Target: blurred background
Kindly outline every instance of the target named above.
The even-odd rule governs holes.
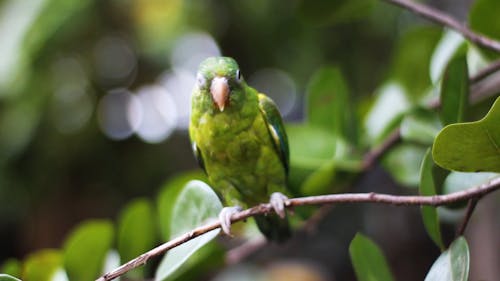
[[[252,1],[112,0],[0,0],[0,263],[8,257],[23,258],[26,254],[41,248],[58,248],[72,227],[87,218],[114,218],[125,203],[138,196],[153,198],[166,180],[181,172],[198,169],[190,148],[187,131],[191,92],[199,62],[206,57],[222,55],[234,57],[239,63],[243,74],[250,85],[270,95],[277,103],[287,122],[300,122],[304,117],[304,98],[309,80],[316,70],[326,65],[335,65],[343,72],[359,119],[364,114],[376,88],[401,65],[397,57],[400,39],[424,33],[435,45],[441,33],[440,29],[413,15],[380,1],[370,0],[338,1],[279,1],[257,0]],[[270,255],[272,260],[279,254],[310,261],[303,267],[325,275],[324,280],[349,280],[355,278],[349,264],[347,245],[355,232],[365,228],[386,251],[397,278],[413,272],[415,276],[403,280],[421,280],[438,253],[422,227],[418,208],[396,208],[369,205],[340,207],[326,218],[316,235],[301,237],[309,243],[296,242]],[[356,191],[411,192],[400,188],[379,166],[361,180]],[[465,21],[471,0],[451,1],[435,1],[434,5]],[[370,223],[381,219],[384,231]],[[361,215],[365,207],[371,209],[369,217]],[[263,252],[258,260],[262,262],[269,253]],[[399,258],[412,254],[412,258],[406,261]],[[452,237],[454,231],[450,226],[447,235]],[[375,180],[381,190],[372,187]],[[406,44],[420,44],[407,39]],[[418,80],[420,75],[408,74]]]

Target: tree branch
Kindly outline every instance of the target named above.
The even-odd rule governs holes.
[[[481,197],[500,188],[500,177],[494,179],[487,183],[465,190],[445,195],[425,196],[402,196],[374,193],[358,193],[336,194],[294,198],[289,199],[284,202],[287,208],[306,205],[339,204],[346,203],[374,203],[387,204],[399,206],[420,205],[438,206],[445,205],[465,200]],[[135,268],[144,264],[151,258],[162,254],[173,248],[215,229],[220,228],[220,221],[215,221],[196,228],[145,253],[97,279],[97,281],[105,281],[112,280]],[[255,215],[269,214],[273,212],[271,204],[261,204],[245,210],[244,210],[233,215],[231,219],[232,223],[243,220]]]
[[[415,2],[406,0],[384,0],[387,2],[399,6],[408,10],[414,13],[430,20],[438,24],[445,26],[454,30],[460,33],[466,38],[475,44],[483,47],[500,53],[500,42],[481,34],[476,33],[470,29],[465,25],[461,23],[452,17],[440,11],[420,3]]]
[[[477,198],[473,198],[469,199],[466,210],[466,213],[463,220],[461,225],[457,232],[457,237],[463,235],[474,210],[479,200],[479,198],[475,197]]]

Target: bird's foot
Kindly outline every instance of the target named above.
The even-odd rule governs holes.
[[[231,207],[224,207],[220,212],[218,216],[221,226],[222,230],[226,235],[231,236],[230,229],[231,231],[231,219],[232,215],[241,211],[243,209],[239,206],[233,206]]]
[[[277,213],[279,217],[283,219],[286,215],[285,208],[285,201],[289,198],[283,194],[279,192],[275,192],[271,194],[270,199],[270,203],[275,212]]]

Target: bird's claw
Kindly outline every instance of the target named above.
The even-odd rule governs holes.
[[[220,212],[218,216],[221,226],[222,230],[226,235],[231,236],[230,229],[231,231],[231,219],[232,215],[241,211],[243,209],[239,206],[233,206],[231,207],[224,207]]]
[[[275,192],[271,194],[270,199],[270,203],[275,212],[277,213],[279,217],[283,219],[286,215],[285,210],[285,201],[289,198],[283,194],[279,192]]]

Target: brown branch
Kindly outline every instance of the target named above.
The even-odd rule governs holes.
[[[445,195],[423,196],[402,196],[374,193],[357,193],[335,194],[315,196],[296,198],[292,198],[285,201],[286,208],[307,205],[338,204],[347,203],[375,203],[395,205],[400,206],[419,205],[440,206],[474,198],[478,198],[498,189],[500,189],[500,177],[494,179],[487,183],[465,190]],[[135,268],[144,264],[151,258],[162,254],[173,248],[215,229],[220,228],[220,221],[214,221],[214,222],[198,227],[143,254],[97,279],[97,281],[105,281],[112,280]],[[272,213],[273,210],[270,204],[261,204],[254,207],[244,210],[233,215],[231,219],[232,223],[243,220],[255,215]]]
[[[445,26],[454,30],[460,33],[466,38],[475,44],[483,47],[500,53],[500,42],[481,34],[476,33],[470,29],[465,25],[461,23],[452,17],[440,11],[420,3],[415,2],[406,0],[384,0],[387,2],[401,7],[430,20],[438,24]]]
[[[488,65],[484,68],[479,71],[474,75],[469,78],[471,84],[476,83],[483,79],[500,70],[500,59],[495,61],[494,61]]]
[[[475,197],[477,198],[473,198],[469,199],[466,210],[466,213],[463,220],[461,225],[457,232],[457,237],[463,235],[474,210],[479,200],[479,198]]]

